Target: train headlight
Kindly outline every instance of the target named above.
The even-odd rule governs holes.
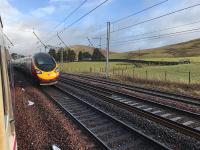
[[[60,72],[60,70],[61,69],[57,68],[56,67],[55,72]]]
[[[42,72],[41,71],[36,69],[36,74],[42,74]]]

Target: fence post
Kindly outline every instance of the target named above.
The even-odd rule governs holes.
[[[117,70],[117,75],[119,76],[120,75],[119,71],[120,71],[118,67]]]
[[[167,71],[165,71],[165,83],[167,80]]]
[[[147,69],[146,72],[146,81],[148,78]]]
[[[90,74],[92,72],[92,68],[90,66]]]
[[[124,71],[122,67],[122,69],[122,75],[123,77],[123,73]]]
[[[191,82],[191,72],[189,72],[189,85]]]
[[[113,76],[114,74],[114,66],[113,68]]]
[[[134,79],[134,70],[134,68],[132,73],[133,73],[132,75]]]

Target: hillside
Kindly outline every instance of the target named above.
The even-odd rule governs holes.
[[[196,39],[194,40],[193,40],[185,42],[172,45],[165,46],[157,48],[141,50],[140,53],[140,57],[142,58],[153,58],[170,57],[189,57],[200,56],[200,39]],[[137,58],[139,57],[139,51],[128,51],[130,52],[120,53],[119,53],[111,55],[111,58],[117,58],[121,59],[122,58],[126,58],[130,59]]]
[[[76,53],[77,55],[80,51],[85,52],[89,52],[91,55],[93,52],[94,48],[90,47],[91,46],[79,45],[73,45],[69,47],[71,48],[70,49],[74,50]]]

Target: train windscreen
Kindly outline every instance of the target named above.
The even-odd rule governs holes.
[[[36,54],[34,57],[35,65],[40,69],[43,71],[52,71],[56,66],[56,64],[54,60],[50,55],[43,53],[38,53],[40,54]]]

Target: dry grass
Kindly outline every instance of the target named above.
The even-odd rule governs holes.
[[[123,83],[134,85],[143,86],[149,88],[153,88],[165,91],[172,92],[189,95],[191,96],[195,96],[200,97],[200,85],[198,84],[187,84],[179,82],[174,82],[166,81],[168,82],[163,81],[153,80],[149,80],[138,78],[134,78],[129,76],[111,75],[109,77],[110,80],[118,82]],[[105,74],[95,73],[83,73],[85,74],[101,78],[105,78]]]
[[[191,74],[191,83],[198,84],[200,83],[200,65],[197,63],[187,64],[168,66],[152,66],[144,65],[138,66],[136,63],[135,65],[130,63],[116,62],[110,62],[110,74],[113,74],[113,70],[115,75],[128,76],[133,77],[133,73],[135,78],[138,78],[145,79],[162,81],[166,79],[167,81],[185,83],[189,83],[189,71]],[[103,72],[105,68],[105,62],[69,62],[71,63],[66,63],[65,62],[63,71],[66,72],[86,73],[89,72],[89,73],[96,72]],[[147,73],[147,78],[146,75],[146,71]],[[166,73],[166,77],[165,79],[165,75]],[[134,69],[134,74],[133,72]]]

